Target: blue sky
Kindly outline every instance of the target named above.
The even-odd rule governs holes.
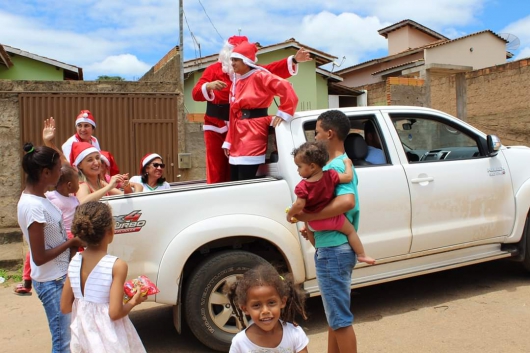
[[[341,58],[346,57],[341,68],[387,55],[387,41],[376,31],[404,19],[410,19],[452,38],[487,29],[498,33],[507,32],[517,36],[521,43],[518,50],[513,51],[517,59],[530,56],[530,1],[502,0],[363,0],[244,0],[184,0],[184,10],[189,27],[184,23],[184,49],[185,61],[199,56],[198,48],[193,42],[190,29],[200,45],[201,56],[219,52],[225,39],[238,32],[263,45],[278,43],[293,38],[304,44]],[[178,0],[74,0],[69,2],[62,0],[0,0],[0,43],[84,68],[85,80],[91,80],[100,75],[118,75],[130,80],[138,79],[174,46],[179,44],[179,23]]]

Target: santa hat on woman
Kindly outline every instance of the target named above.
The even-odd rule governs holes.
[[[77,124],[82,123],[87,123],[91,124],[95,129],[96,127],[95,119],[92,114],[89,110],[81,110],[80,114],[77,116],[75,124],[77,127]]]
[[[82,161],[82,160],[90,154],[95,152],[99,153],[99,150],[94,147],[89,143],[85,142],[73,142],[70,157],[71,165],[75,167],[77,167]]]
[[[142,172],[143,168],[147,165],[153,160],[157,158],[158,158],[162,159],[163,158],[159,155],[155,153],[148,153],[141,159],[140,168],[140,174],[142,174]]]
[[[119,174],[119,168],[113,156],[110,152],[101,150],[103,151],[100,151],[101,156],[100,157],[102,161],[106,164],[109,170],[109,175],[112,176]]]

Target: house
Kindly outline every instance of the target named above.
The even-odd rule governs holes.
[[[388,39],[388,56],[374,59],[348,67],[335,73],[344,79],[342,84],[349,87],[358,87],[383,81],[390,77],[404,76],[409,77],[427,78],[427,72],[433,75],[447,75],[481,69],[506,63],[506,59],[511,57],[511,54],[506,52],[506,45],[507,41],[491,30],[485,30],[457,38],[451,39],[412,20],[408,19],[378,30],[378,33]]]
[[[75,80],[83,80],[83,73],[82,68],[38,55],[16,48],[6,45],[0,44],[0,79],[15,80],[31,80],[52,81]]]
[[[298,74],[289,79],[293,86],[299,98],[298,111],[344,106],[366,105],[364,92],[353,89],[342,84],[343,79],[335,73],[326,70],[320,67],[332,63],[337,57],[300,43],[292,38],[286,41],[266,46],[262,46],[257,43],[258,49],[257,55],[259,64],[265,64],[279,60],[295,54],[302,47],[309,51],[314,60],[299,64]],[[217,61],[219,54],[215,54],[190,60],[184,62],[184,91],[185,107],[189,121],[202,122],[207,103],[194,101],[191,94],[194,87],[207,67]],[[178,48],[174,48],[169,52],[139,81],[160,81],[173,80],[177,69],[177,64],[173,58],[177,57]]]

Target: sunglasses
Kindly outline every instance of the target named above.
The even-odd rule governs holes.
[[[164,169],[166,165],[164,164],[166,163],[152,163],[152,165],[155,169],[159,167],[162,169]]]

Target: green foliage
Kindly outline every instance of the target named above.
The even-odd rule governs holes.
[[[22,266],[17,269],[17,270],[13,271],[9,271],[4,269],[0,269],[0,277],[4,278],[5,280],[4,285],[8,286],[10,282],[21,282],[22,280]]]
[[[114,76],[100,75],[102,76],[98,76],[97,81],[125,81],[125,78],[118,76]]]

